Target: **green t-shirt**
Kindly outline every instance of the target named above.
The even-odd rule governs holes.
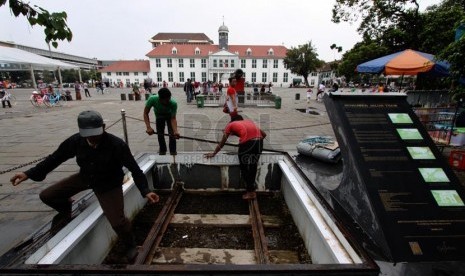
[[[158,95],[154,95],[149,97],[149,98],[146,102],[146,107],[150,108],[153,107],[154,109],[155,117],[158,118],[171,118],[176,116],[177,108],[177,104],[175,100],[171,99],[170,98],[169,104],[165,106],[160,102],[159,97]]]

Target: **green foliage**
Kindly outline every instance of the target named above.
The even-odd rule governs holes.
[[[377,43],[373,41],[365,41],[356,44],[352,49],[344,53],[342,60],[338,67],[338,76],[345,76],[347,82],[352,81],[360,81],[360,79],[354,79],[357,75],[355,69],[357,65],[362,63],[379,57],[388,54],[389,52],[388,48],[381,46]]]
[[[323,65],[323,61],[319,60],[316,52],[316,48],[313,46],[311,40],[308,44],[300,45],[296,48],[292,47],[289,51],[288,49],[286,56],[283,61],[287,69],[291,70],[291,72],[300,76],[304,76],[305,84],[309,87],[308,79],[308,75],[312,72]]]
[[[58,44],[57,40],[62,40],[72,41],[72,33],[66,22],[67,18],[66,12],[50,13],[46,10],[40,7],[36,6],[32,7],[27,3],[25,3],[20,0],[9,0],[9,7],[15,17],[25,16],[31,26],[38,25],[44,27],[45,39],[46,43],[52,42],[53,47],[57,48]],[[0,0],[0,7],[6,5],[6,0]]]

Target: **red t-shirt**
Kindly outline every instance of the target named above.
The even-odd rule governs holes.
[[[229,123],[226,127],[224,131],[227,135],[232,134],[239,137],[239,143],[242,144],[250,140],[260,138],[258,139],[263,139],[263,137],[261,133],[260,128],[257,127],[253,121],[249,120],[243,120],[239,121],[236,121]]]
[[[231,87],[228,87],[227,91],[227,95],[232,96],[230,97],[234,97],[236,95],[236,91],[233,87],[229,86]]]
[[[236,79],[236,85],[235,87],[236,91],[244,92],[245,90],[244,91],[245,83],[245,78],[239,78],[241,79]]]

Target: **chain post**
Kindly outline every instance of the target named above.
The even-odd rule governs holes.
[[[126,119],[126,113],[124,109],[122,109],[121,112],[123,128],[125,141],[127,145],[129,145],[128,140],[127,126]]]

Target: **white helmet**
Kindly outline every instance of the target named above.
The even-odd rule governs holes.
[[[32,94],[40,94],[36,91],[33,91]]]

